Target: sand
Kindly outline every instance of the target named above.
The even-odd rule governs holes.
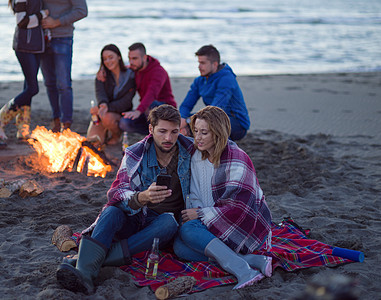
[[[356,283],[353,293],[358,293],[360,299],[377,299],[381,293],[380,276],[381,223],[380,218],[381,169],[381,73],[343,73],[339,74],[316,74],[238,77],[251,117],[252,124],[249,134],[238,143],[251,157],[256,168],[259,181],[265,194],[275,222],[280,222],[283,217],[290,216],[302,227],[311,229],[311,238],[336,246],[365,252],[365,261],[361,263],[352,263],[332,268],[323,267],[311,268],[290,273],[277,268],[272,277],[263,280],[254,286],[235,291],[231,290],[232,286],[224,286],[189,295],[187,299],[296,299],[313,280],[323,282],[328,278],[342,275]],[[59,225],[66,224],[76,231],[82,230],[92,222],[106,200],[106,193],[114,178],[116,170],[107,174],[106,178],[87,177],[82,174],[68,172],[49,174],[36,170],[32,165],[35,154],[29,147],[16,141],[14,125],[5,127],[9,138],[9,149],[0,151],[0,178],[9,181],[17,179],[34,179],[45,188],[40,196],[21,198],[17,193],[8,198],[0,198],[1,211],[0,226],[0,299],[156,299],[149,287],[137,288],[129,274],[116,268],[103,268],[96,282],[97,288],[95,295],[87,296],[62,289],[56,282],[55,271],[64,255],[51,242],[53,231]],[[73,81],[75,118],[72,130],[85,135],[89,119],[88,111],[90,102],[94,97],[93,80]],[[49,126],[51,112],[44,86],[40,83],[40,94],[33,99],[32,110],[32,128],[38,125]],[[0,106],[18,93],[22,86],[22,82],[0,82]],[[183,100],[192,78],[171,78],[175,96],[179,104]],[[106,148],[106,154],[117,162],[121,159],[120,145]],[[141,136],[132,136],[135,142]]]

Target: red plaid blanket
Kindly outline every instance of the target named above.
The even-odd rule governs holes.
[[[333,266],[353,261],[331,255],[333,247],[329,245],[308,238],[308,233],[302,229],[290,219],[285,219],[278,225],[272,223],[272,247],[270,251],[266,251],[265,249],[254,252],[256,254],[261,254],[273,257],[273,269],[280,267],[287,271],[292,271],[303,268],[307,268],[317,266]],[[136,283],[141,286],[145,286],[149,285],[154,291],[159,287],[181,276],[192,276],[197,279],[197,283],[190,292],[196,292],[220,285],[233,283],[237,282],[235,278],[218,267],[218,265],[212,262],[183,262],[178,260],[171,252],[161,252],[157,280],[147,280],[145,277],[145,269],[148,252],[143,252],[133,256],[133,264],[121,267],[125,271],[131,273]]]
[[[175,258],[174,254],[167,252],[160,252],[160,259],[158,269],[158,274],[156,280],[149,280],[145,278],[145,274],[146,262],[149,252],[142,252],[133,256],[133,261],[131,265],[121,267],[121,269],[132,274],[133,277],[136,284],[140,286],[150,286],[154,292],[159,287],[181,276],[192,276],[196,278],[197,284],[193,286],[192,291],[188,292],[198,292],[212,287],[236,282],[235,278],[218,267],[217,264],[206,262],[182,262]]]

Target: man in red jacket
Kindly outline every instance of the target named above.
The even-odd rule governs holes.
[[[119,125],[120,129],[129,133],[136,132],[143,134],[148,134],[148,122],[146,117],[151,109],[165,103],[177,107],[172,91],[169,76],[158,60],[146,54],[145,46],[141,43],[134,43],[129,48],[128,58],[129,56],[130,67],[135,73],[136,88],[140,97],[140,102],[136,110],[123,113],[124,117],[120,120]]]

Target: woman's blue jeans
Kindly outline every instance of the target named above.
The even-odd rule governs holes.
[[[72,55],[73,37],[65,37],[63,38],[53,38],[47,45],[46,51],[41,57],[41,67],[48,96],[53,112],[53,118],[60,118],[62,122],[72,122],[73,106],[72,79],[71,78]]]
[[[173,248],[176,255],[181,258],[190,261],[207,261],[208,257],[204,253],[206,247],[210,241],[216,238],[200,220],[196,219],[187,222],[182,225],[179,230],[178,235],[175,240]]]
[[[39,70],[40,62],[40,54],[36,54],[16,51],[16,56],[19,62],[23,72],[24,76],[24,89],[19,95],[15,97],[14,102],[15,106],[19,107],[24,106],[31,106],[32,97],[38,93],[39,91],[37,76]]]
[[[118,240],[127,239],[130,254],[133,255],[140,252],[150,250],[152,246],[153,238],[158,237],[159,239],[159,246],[162,248],[166,246],[173,238],[177,232],[178,224],[173,215],[170,213],[157,214],[154,210],[147,209],[147,216],[144,218],[141,213],[135,215],[129,216],[120,209],[114,206],[109,206],[101,214],[93,231],[91,237],[102,243],[105,247],[110,248],[112,242],[114,238]]]

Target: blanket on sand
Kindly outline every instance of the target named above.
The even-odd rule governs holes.
[[[254,254],[261,254],[273,257],[273,270],[279,267],[287,271],[292,271],[304,268],[319,266],[326,266],[330,267],[353,261],[332,255],[333,246],[314,240],[308,238],[309,231],[301,229],[292,219],[286,218],[279,224],[272,223],[272,248],[268,252],[264,247],[254,252]],[[121,269],[132,274],[136,284],[140,286],[150,286],[154,292],[159,287],[181,276],[192,276],[196,278],[197,282],[193,287],[190,293],[198,292],[213,287],[225,284],[237,283],[235,277],[224,271],[215,262],[185,262],[178,260],[174,254],[170,252],[161,251],[158,272],[157,280],[149,280],[145,278],[145,271],[146,263],[149,251],[139,253],[133,256],[133,261],[131,265],[121,267]]]

